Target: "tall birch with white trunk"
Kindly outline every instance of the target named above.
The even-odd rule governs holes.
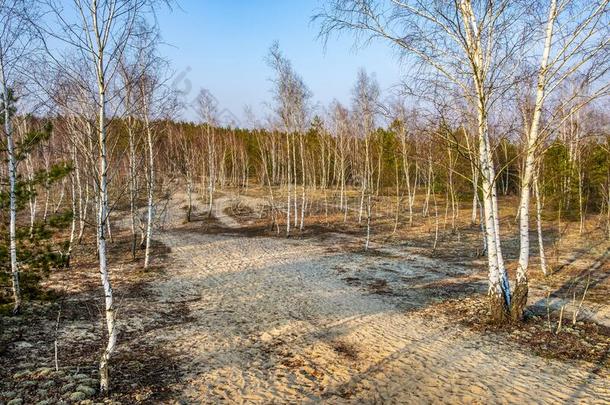
[[[10,266],[12,277],[12,288],[14,305],[13,312],[18,314],[22,301],[19,280],[19,264],[17,260],[16,221],[17,206],[16,195],[17,173],[17,159],[15,155],[15,135],[12,121],[15,110],[15,102],[14,91],[19,79],[23,76],[23,60],[32,47],[32,31],[29,21],[28,13],[32,12],[31,7],[27,6],[26,2],[21,0],[0,0],[0,97],[0,122],[2,126],[3,134],[6,141],[9,207],[9,248]]]
[[[110,359],[116,348],[117,336],[116,310],[107,257],[107,238],[109,227],[109,181],[108,128],[112,117],[108,113],[114,97],[110,90],[117,76],[118,64],[131,38],[138,33],[137,26],[141,19],[153,12],[153,6],[158,2],[154,0],[75,0],[68,2],[62,2],[55,0],[39,0],[46,18],[36,23],[50,59],[62,73],[82,83],[83,78],[74,67],[65,62],[65,49],[53,47],[61,42],[87,62],[86,67],[91,78],[85,87],[90,89],[96,112],[95,122],[96,200],[97,213],[96,229],[99,270],[104,293],[106,327],[108,336],[99,364],[100,380],[100,390],[103,395],[108,394],[110,387]]]
[[[151,98],[156,82],[150,77],[145,75],[141,81],[140,86],[142,109],[142,114],[146,134],[147,158],[147,169],[148,174],[147,179],[147,204],[145,248],[144,267],[145,269],[149,267],[153,229],[154,213],[155,167],[155,160],[154,139],[151,121]]]
[[[206,89],[202,89],[198,95],[196,100],[197,112],[205,129],[205,135],[207,151],[207,164],[205,165],[207,169],[208,216],[212,216],[214,194],[216,179],[216,155],[215,150],[216,146],[215,137],[215,129],[218,124],[218,104],[216,99],[210,91]]]
[[[122,80],[124,113],[126,117],[126,122],[128,137],[128,174],[129,194],[130,216],[131,244],[132,259],[136,259],[137,234],[136,230],[137,210],[136,202],[138,193],[138,187],[137,170],[140,159],[137,159],[136,152],[140,143],[136,137],[137,122],[136,118],[137,110],[137,96],[136,81],[138,77],[138,72],[137,65],[124,58],[120,61],[119,72]]]
[[[368,250],[370,239],[371,209],[373,186],[373,181],[371,157],[370,139],[375,128],[375,120],[378,110],[380,91],[379,86],[376,80],[373,76],[369,76],[363,68],[358,73],[356,84],[353,90],[353,103],[354,117],[356,121],[357,135],[358,138],[364,140],[364,157],[361,190],[361,201],[360,206],[359,223],[361,219],[365,202],[366,200],[366,229],[365,250]]]
[[[500,226],[496,187],[496,176],[489,130],[489,121],[493,108],[503,89],[512,82],[510,66],[520,48],[520,44],[527,38],[528,32],[516,22],[523,11],[521,3],[506,0],[483,2],[468,0],[449,2],[438,0],[332,0],[314,18],[321,22],[321,35],[325,37],[337,31],[351,31],[366,41],[378,39],[386,42],[397,48],[406,56],[405,60],[413,61],[421,67],[413,79],[431,83],[443,82],[443,88],[457,89],[475,109],[474,117],[477,123],[478,163],[484,211],[485,236],[488,247],[489,293],[492,316],[497,321],[505,320],[509,312],[511,295],[501,247]]]
[[[300,141],[302,181],[301,212],[301,230],[304,225],[304,212],[306,203],[305,180],[305,167],[302,143],[308,122],[309,104],[311,93],[299,75],[295,72],[290,61],[281,53],[278,43],[274,43],[270,49],[267,59],[269,66],[274,70],[273,87],[272,91],[276,106],[275,111],[278,117],[280,125],[286,134],[287,161],[288,165],[287,172],[288,176],[287,187],[288,185],[286,219],[286,234],[290,234],[291,191],[292,187],[293,216],[295,227],[299,218],[296,192],[297,180],[296,149],[293,137],[298,136]]]
[[[6,138],[8,162],[9,190],[9,242],[10,264],[12,276],[12,286],[14,305],[13,312],[18,313],[21,306],[21,294],[19,282],[19,269],[17,259],[16,234],[16,185],[17,169],[14,146],[14,135],[11,121],[12,117],[11,109],[14,101],[10,93],[11,91],[8,82],[5,65],[5,52],[0,43],[0,83],[2,95],[2,118],[4,134]]]
[[[347,157],[347,146],[348,142],[347,138],[350,132],[349,115],[349,111],[336,100],[330,105],[330,120],[332,123],[333,134],[336,139],[335,144],[335,167],[337,171],[337,178],[339,197],[339,204],[338,209],[344,213],[344,223],[347,219],[348,205],[346,192],[347,184],[346,185]]]
[[[529,233],[530,229],[529,217],[531,194],[537,163],[540,156],[541,145],[550,132],[547,127],[540,127],[546,101],[553,92],[560,87],[562,83],[580,73],[584,73],[583,87],[589,87],[601,82],[601,86],[594,87],[593,94],[575,94],[576,106],[562,120],[569,119],[585,105],[594,99],[606,95],[610,88],[607,82],[609,63],[605,56],[610,45],[610,0],[597,0],[584,2],[571,0],[549,0],[547,13],[541,40],[541,49],[537,77],[536,88],[531,115],[524,118],[528,121],[524,155],[524,166],[521,182],[519,213],[520,220],[519,227],[520,246],[513,305],[511,311],[513,318],[520,319],[527,303],[528,289],[528,273],[530,249]]]
[[[156,171],[155,166],[156,154],[155,145],[158,129],[157,121],[175,109],[175,97],[164,84],[164,79],[166,75],[165,62],[157,56],[155,44],[160,40],[156,26],[149,27],[144,24],[140,24],[137,37],[135,36],[134,47],[136,51],[135,63],[136,77],[136,87],[138,91],[137,110],[145,132],[147,179],[147,197],[144,266],[145,270],[150,264],[155,212],[154,194],[156,186]]]

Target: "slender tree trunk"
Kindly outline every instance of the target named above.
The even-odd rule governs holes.
[[[71,204],[72,214],[71,227],[68,247],[65,259],[65,266],[70,267],[71,254],[73,249],[76,231],[76,215],[77,203],[76,205],[77,197],[76,193],[75,180],[72,176],[71,183]]]
[[[328,179],[329,175],[328,174],[326,165],[327,159],[326,152],[327,154],[326,147],[326,138],[325,134],[321,134],[321,167],[322,171],[321,176],[322,176],[320,185],[323,191],[324,199],[325,219],[328,223]],[[330,170],[330,168],[327,169]]]
[[[294,227],[296,228],[298,225],[298,217],[299,219],[298,210],[298,199],[297,194],[298,176],[297,171],[296,148],[296,142],[292,142],[292,160],[293,174],[292,172],[293,178],[293,209]]]
[[[79,196],[79,226],[78,243],[81,244],[84,233],[89,204],[89,185],[87,180],[85,177],[85,192],[84,203],[83,200],[83,196],[81,176],[80,163],[78,159],[78,155],[76,155],[75,164],[75,172],[77,180],[77,184]],[[89,133],[88,139],[89,145],[91,142],[91,136]],[[88,152],[93,153],[92,147]],[[88,130],[90,125],[87,124]]]
[[[30,219],[30,225],[29,232],[30,238],[33,238],[35,222],[37,205],[37,201],[36,194],[34,188],[31,183],[28,187],[29,194]],[[28,173],[28,180],[33,183],[34,177],[34,172],[33,167],[31,160],[31,156],[28,156],[25,162]]]
[[[97,231],[98,235],[98,250],[100,273],[105,296],[105,310],[108,338],[106,347],[101,356],[99,367],[100,377],[100,390],[103,395],[109,392],[110,381],[109,372],[109,364],[110,358],[115,349],[117,340],[117,332],[115,322],[115,313],[113,297],[113,292],[110,280],[106,254],[106,239],[105,234],[107,226],[108,189],[107,178],[107,173],[108,169],[107,162],[106,139],[105,108],[106,108],[105,91],[102,87],[99,94],[100,106],[99,129],[99,174],[100,178],[99,197],[99,202],[98,206],[99,210]]]
[[[412,190],[411,186],[410,173],[410,164],[408,158],[408,153],[406,139],[406,132],[403,128],[402,132],[401,141],[402,150],[401,148],[402,155],[404,176],[407,187],[408,202],[409,218],[409,226],[413,226],[413,209],[415,194],[415,190]],[[414,188],[416,186],[414,183]]]
[[[371,194],[370,191],[367,197],[367,221],[366,234],[365,251],[368,251],[369,246],[370,242],[371,226]]]
[[[393,234],[397,233],[397,228],[399,223],[400,213],[400,205],[401,200],[400,189],[399,174],[398,163],[395,163],[395,172],[396,198],[395,221],[392,235]]]
[[[476,224],[477,220],[477,212],[479,204],[478,197],[478,172],[475,167],[475,169],[473,169],[473,200],[472,204],[471,221],[472,224]]]
[[[109,214],[108,209],[108,177],[107,142],[106,109],[107,105],[106,94],[107,85],[104,58],[104,48],[102,36],[99,31],[97,9],[92,11],[93,28],[96,35],[97,53],[92,51],[93,57],[96,63],[96,71],[98,83],[98,101],[99,105],[98,140],[99,190],[98,203],[97,234],[98,252],[100,275],[105,297],[105,313],[108,336],[106,347],[102,353],[99,364],[100,382],[100,391],[101,395],[108,395],[110,386],[109,363],[117,343],[116,317],[114,305],[113,294],[107,262],[106,235]]]
[[[150,263],[150,254],[153,229],[154,207],[154,198],[155,176],[154,160],[153,139],[152,133],[148,116],[148,109],[146,106],[145,111],[145,121],[147,137],[148,155],[148,190],[147,213],[146,245],[145,249],[144,268],[147,269]]]
[[[606,212],[605,218],[606,228],[606,238],[610,240],[610,167],[606,171],[606,176],[605,185],[601,187],[605,188],[605,197],[604,195]],[[606,148],[607,153],[610,155],[610,148]],[[604,212],[600,211],[600,214]]]
[[[132,259],[135,259],[136,255],[137,236],[136,231],[136,163],[136,151],[133,130],[133,119],[130,115],[127,119],[128,131],[129,153],[129,187],[130,209],[131,246]],[[126,98],[130,98],[129,94]]]
[[[439,237],[439,219],[438,204],[436,194],[436,190],[434,190],[434,172],[431,172],[432,178],[433,189],[432,190],[432,197],[434,205],[435,218],[435,222],[434,241],[432,250],[434,251],[437,249]]]
[[[481,220],[480,223],[480,230],[482,235],[483,247],[481,254],[481,256],[486,256],[488,251],[487,238],[486,239],[485,221]],[[479,208],[478,206],[480,218],[484,218],[483,206],[481,201],[478,202]]]
[[[585,210],[585,202],[583,186],[583,180],[584,174],[583,174],[581,157],[579,151],[578,156],[576,161],[578,166],[577,170],[578,180],[579,218],[580,222],[579,227],[579,235],[583,234],[585,230],[585,219],[586,215]]]
[[[448,197],[450,198],[451,208],[451,228],[454,232],[456,228],[456,221],[458,213],[457,203],[455,193],[454,183],[453,178],[454,164],[454,160],[450,145],[448,147]]]
[[[108,239],[112,244],[113,241],[112,230],[111,226],[110,215],[108,208],[107,207],[107,215],[106,224]],[[107,206],[108,207],[108,203]]]
[[[54,208],[53,209],[53,214],[56,214],[59,210],[62,204],[65,197],[65,191],[67,179],[65,178],[63,179],[62,179],[60,195],[58,200],[55,204]]]
[[[292,175],[291,160],[290,156],[291,154],[290,139],[290,135],[286,133],[287,161],[287,198],[286,221],[286,235],[288,236],[290,233],[291,218],[290,214],[291,208],[291,193]]]
[[[519,207],[520,213],[520,247],[515,290],[513,294],[513,305],[510,311],[514,320],[522,318],[527,301],[529,287],[527,273],[529,262],[529,251],[530,247],[529,236],[529,214],[530,192],[536,159],[536,154],[540,135],[539,126],[545,95],[545,90],[547,78],[547,68],[552,42],[554,24],[556,12],[556,0],[552,0],[549,9],[549,16],[546,31],[545,43],[539,71],[535,104],[530,130],[527,137],[527,146],[524,172],[521,184],[521,199]]]
[[[66,267],[70,267],[71,254],[73,249],[74,242],[76,233],[77,219],[77,200],[78,198],[76,190],[76,184],[77,180],[76,175],[74,172],[71,175],[71,205],[72,213],[71,228],[68,248],[65,260]],[[76,162],[76,144],[74,143],[72,147],[72,160]]]
[[[345,160],[344,141],[343,136],[341,136],[340,143],[340,204],[340,208],[344,213],[344,222],[346,222],[347,218],[348,209],[348,205],[346,193],[345,164]]]
[[[209,177],[208,196],[208,216],[212,215],[213,202],[213,198],[216,172],[216,157],[214,151],[215,146],[214,143],[213,135],[211,131],[210,124],[206,124],[207,132],[208,156]]]
[[[482,139],[480,156],[482,172],[482,187],[484,214],[485,228],[489,274],[489,282],[490,286],[489,293],[492,318],[497,322],[503,322],[510,307],[510,290],[501,252],[498,226],[499,222],[497,218],[497,197],[493,180],[495,177],[491,159],[491,154],[487,146],[487,140]],[[486,130],[482,130],[481,133],[482,138],[487,138]]]
[[[475,162],[476,160],[475,158],[476,154],[475,149],[475,145],[471,145],[471,141],[467,133],[465,139],[467,147],[472,177],[473,195],[471,217],[471,224],[476,224],[477,220],[477,212],[480,206],[479,199],[479,171]]]
[[[539,174],[537,173],[534,178],[534,190],[536,201],[536,216],[537,228],[539,251],[539,256],[541,269],[544,275],[547,276],[547,271],[546,258],[542,230],[542,204],[539,187]]]
[[[359,212],[358,221],[359,225],[362,221],[363,214],[364,210],[364,207],[365,195],[367,187],[366,172],[366,168],[363,173],[361,189]]]
[[[300,226],[299,230],[303,232],[304,226],[305,217],[306,201],[306,182],[305,159],[305,152],[303,142],[303,135],[299,134],[300,158],[301,162],[302,178],[302,196],[301,211]]]
[[[189,169],[187,169],[185,177],[186,177],[186,182],[187,204],[187,210],[186,217],[187,223],[191,221],[193,207],[192,200],[193,185],[192,176]],[[210,218],[212,214],[212,204],[210,204],[208,214]]]
[[[422,216],[426,218],[429,214],[429,206],[430,196],[434,181],[432,174],[433,174],[432,159],[431,155],[429,153],[428,160],[428,171],[427,182],[426,195],[422,209]]]
[[[13,312],[18,313],[20,309],[22,300],[19,279],[19,270],[17,258],[16,235],[16,214],[17,210],[16,203],[16,193],[17,167],[14,146],[13,132],[10,113],[10,107],[11,103],[5,70],[4,62],[4,55],[0,47],[0,78],[1,82],[4,107],[4,130],[6,138],[7,150],[8,160],[7,158],[9,181],[9,250],[12,278],[12,288],[14,304]]]
[[[507,196],[508,192],[508,188],[510,179],[510,173],[508,163],[508,148],[507,141],[503,141],[502,143],[504,155],[504,165],[505,175],[503,183],[503,195]]]
[[[493,321],[504,322],[511,306],[510,286],[505,267],[502,253],[497,200],[496,179],[488,127],[488,115],[487,107],[488,97],[485,80],[486,76],[483,52],[474,10],[471,2],[462,1],[459,5],[459,12],[464,23],[464,36],[469,49],[472,72],[472,80],[475,87],[479,144],[479,157],[482,179],[482,193],[485,216],[484,220],[488,247],[489,289],[490,307]]]
[[[47,180],[46,178],[44,187],[45,189],[45,198],[43,214],[42,220],[46,225],[47,221],[49,204],[50,194],[50,187],[48,179]],[[43,150],[43,156],[45,163],[45,168],[47,174],[49,171],[50,165],[49,158],[46,153],[45,154]]]

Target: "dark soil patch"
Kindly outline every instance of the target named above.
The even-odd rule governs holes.
[[[363,283],[362,282],[359,278],[351,277],[346,277],[342,279],[349,285],[352,286],[359,286]]]
[[[352,361],[357,360],[359,356],[359,352],[356,347],[352,345],[342,341],[333,341],[331,344],[333,350],[342,356]]]
[[[238,220],[244,221],[245,220],[250,220],[255,218],[255,211],[250,207],[239,202],[233,204],[229,207],[225,209],[225,214],[234,217]]]
[[[388,284],[389,283],[385,280],[381,279],[375,279],[367,285],[367,288],[369,292],[373,294],[384,295],[390,295],[392,294],[392,290]]]
[[[298,358],[285,358],[281,360],[281,364],[291,369],[298,369],[304,366],[306,364],[305,363],[302,359]]]

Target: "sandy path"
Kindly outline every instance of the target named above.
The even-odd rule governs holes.
[[[169,258],[174,262],[166,277],[150,287],[152,293],[151,308],[167,309],[167,303],[185,303],[190,311],[191,321],[141,335],[141,339],[153,340],[161,347],[175,354],[182,379],[170,386],[178,392],[175,402],[190,403],[283,403],[306,402],[345,403],[582,403],[610,403],[610,382],[607,369],[593,370],[593,366],[547,360],[470,332],[442,318],[427,321],[409,308],[425,305],[430,299],[418,291],[417,285],[435,279],[469,277],[468,269],[447,266],[430,259],[395,252],[399,257],[363,255],[345,252],[327,243],[277,238],[252,238],[233,235],[207,235],[170,227],[157,236],[173,250]],[[341,279],[346,272],[360,272],[399,281],[404,287],[399,297],[372,294]],[[219,199],[213,211],[227,227],[239,226],[233,219],[223,216],[229,199]],[[176,202],[171,218],[176,220],[182,216]]]

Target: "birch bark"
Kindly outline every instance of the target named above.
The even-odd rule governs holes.
[[[520,219],[519,230],[520,246],[515,289],[513,295],[513,304],[511,311],[513,319],[520,319],[526,306],[529,287],[528,283],[527,272],[529,264],[530,245],[529,234],[529,216],[531,188],[535,167],[540,134],[540,122],[545,95],[547,80],[549,58],[552,44],[554,26],[557,13],[557,0],[551,0],[546,29],[544,46],[538,74],[536,95],[533,114],[529,132],[526,139],[526,151],[524,172],[521,181],[521,194],[519,208]]]

